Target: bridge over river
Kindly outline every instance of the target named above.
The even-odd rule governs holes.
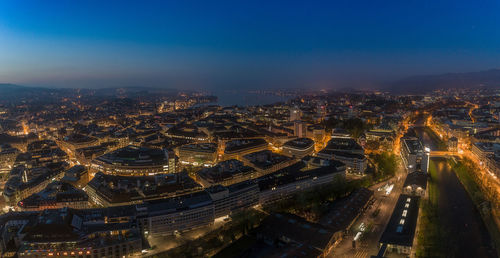
[[[432,161],[430,165],[435,167],[437,171],[437,175],[436,182],[439,193],[438,202],[438,211],[439,221],[444,227],[445,233],[448,238],[443,244],[448,252],[448,257],[497,257],[494,249],[492,245],[491,239],[478,211],[475,207],[471,199],[447,161],[446,157],[456,156],[460,156],[454,153],[437,149],[437,144],[425,131],[423,127],[415,127],[413,129],[419,138],[423,141],[424,145],[430,147],[431,151],[430,155]]]
[[[461,154],[457,153],[458,152],[444,151],[435,151],[431,150],[430,153],[430,158],[442,158],[457,157],[461,157]]]

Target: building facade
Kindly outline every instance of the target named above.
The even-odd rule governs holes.
[[[421,171],[427,173],[428,169],[429,161],[429,151],[424,148],[421,142],[418,138],[414,137],[403,137],[401,140],[402,144],[401,145],[401,155],[404,166],[408,173],[411,173],[417,171]]]

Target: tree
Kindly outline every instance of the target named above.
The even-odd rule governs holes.
[[[382,152],[384,153],[374,155],[373,160],[377,167],[378,172],[375,176],[376,179],[380,179],[385,177],[388,176],[394,176],[396,172],[397,168],[397,158],[395,154],[388,152]]]

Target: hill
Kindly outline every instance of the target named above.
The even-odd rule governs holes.
[[[500,88],[500,69],[493,69],[484,71],[461,73],[451,73],[432,75],[422,75],[409,77],[386,84],[385,89],[392,92],[399,93],[424,93],[438,89],[461,88],[475,88],[479,87],[492,88]]]

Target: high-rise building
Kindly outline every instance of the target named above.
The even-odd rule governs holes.
[[[294,136],[296,136],[300,138],[305,138],[307,133],[307,127],[305,122],[299,120],[295,120],[294,123]]]
[[[302,113],[300,109],[296,107],[295,107],[290,110],[290,118],[289,118],[291,122],[293,121],[300,120],[301,118],[301,113]]]

